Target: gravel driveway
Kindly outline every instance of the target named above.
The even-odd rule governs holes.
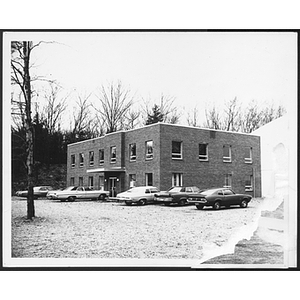
[[[146,258],[165,259],[199,259],[203,256],[202,249],[205,244],[213,244],[220,246],[224,244],[232,234],[236,232],[240,226],[248,224],[257,217],[258,207],[263,199],[252,199],[248,207],[244,209],[237,207],[215,211],[209,208],[199,211],[195,206],[173,207],[168,207],[161,205],[127,206],[123,203],[94,201],[79,201],[68,203],[50,200],[35,200],[35,206],[36,218],[32,221],[26,220],[26,199],[12,197],[12,257],[43,258],[137,258],[142,259]]]

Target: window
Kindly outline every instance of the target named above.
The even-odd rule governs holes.
[[[253,175],[249,175],[251,176],[248,176],[245,182],[245,191],[249,191],[247,192],[253,191]]]
[[[80,167],[83,167],[84,163],[84,154],[83,153],[79,153],[79,163]]]
[[[89,154],[89,164],[90,166],[94,166],[94,151],[90,151]]]
[[[204,143],[200,143],[199,146],[199,160],[203,161],[207,161],[208,159],[208,145]]]
[[[71,167],[74,168],[75,166],[75,155],[73,155],[75,154],[71,155]]]
[[[110,151],[111,155],[111,163],[115,163],[116,161],[116,146],[112,146],[114,147],[111,147],[111,153]]]
[[[224,145],[223,148],[223,162],[231,162],[231,146],[229,145]]]
[[[94,186],[94,180],[93,176],[89,176],[88,186],[91,188],[95,187]]]
[[[130,144],[129,147],[130,161],[136,161],[136,144],[134,143],[132,144]]]
[[[100,175],[98,179],[98,186],[100,190],[104,190],[104,176],[102,175]]]
[[[83,177],[79,177],[79,186],[83,186]]]
[[[225,177],[224,187],[227,188],[231,188],[232,186],[232,175],[230,174],[226,174]]]
[[[182,159],[182,142],[174,141],[172,141],[172,159]]]
[[[246,147],[245,150],[245,163],[247,163],[251,164],[252,162],[252,147]]]
[[[99,152],[99,165],[103,164],[104,162],[104,149],[100,149]]]
[[[225,196],[228,195],[226,196],[233,195],[234,194],[232,190],[228,189],[225,189],[223,192]]]
[[[182,186],[182,173],[173,173],[172,176],[172,186]]]
[[[153,159],[153,141],[147,141],[146,144],[146,159],[149,160],[149,159]]]
[[[146,181],[145,184],[147,186],[153,186],[153,173],[146,173],[145,180]]]
[[[130,187],[135,187],[136,183],[136,174],[129,174],[129,183]]]
[[[76,178],[72,177],[70,179],[70,186],[74,186],[75,184],[75,179]]]

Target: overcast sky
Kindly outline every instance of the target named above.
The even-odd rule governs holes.
[[[34,71],[47,77],[58,81],[67,91],[75,89],[81,93],[96,92],[98,87],[109,82],[119,80],[134,93],[137,101],[143,98],[155,100],[159,98],[161,94],[175,98],[175,104],[187,112],[197,106],[199,110],[214,104],[221,106],[224,102],[236,97],[246,105],[253,99],[263,103],[283,104],[288,109],[291,102],[296,101],[296,77],[297,73],[296,50],[296,35],[290,32],[277,33],[273,32],[236,32],[232,33],[226,32],[211,33],[197,32],[95,32],[61,33],[37,33],[9,34],[10,38],[19,40],[26,38],[36,41],[54,41],[58,43],[44,44],[34,51],[33,60],[36,65]],[[180,123],[185,123],[185,116]]]

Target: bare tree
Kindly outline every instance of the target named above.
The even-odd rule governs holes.
[[[237,98],[236,97],[232,100],[230,100],[225,103],[225,109],[224,114],[225,112],[225,117],[223,123],[223,130],[230,131],[239,131],[240,127],[241,119],[241,106],[238,102]]]
[[[189,111],[187,117],[187,122],[189,126],[198,127],[199,127],[198,120],[199,119],[198,115],[198,111],[197,107],[194,107],[191,113]]]
[[[208,110],[206,108],[205,113],[206,117],[206,121],[203,125],[203,127],[213,129],[221,130],[222,128],[222,123],[221,119],[220,114],[217,110],[215,106],[214,107]]]
[[[40,43],[34,45],[32,41],[17,41],[11,43],[11,79],[12,83],[17,85],[21,89],[22,96],[24,103],[24,116],[26,135],[26,143],[27,157],[26,161],[27,173],[28,188],[27,205],[27,218],[31,219],[35,216],[33,186],[34,186],[34,167],[33,138],[33,127],[31,113],[32,90],[31,86],[30,67],[30,59],[32,50],[40,44]],[[20,109],[23,109],[22,105],[20,104]]]
[[[105,125],[106,133],[109,133],[117,131],[123,128],[125,121],[125,116],[129,113],[130,109],[133,104],[133,96],[130,95],[130,90],[124,89],[120,80],[117,84],[111,83],[106,87],[102,85],[99,95],[96,95],[99,101],[99,104],[93,106],[97,113],[99,113]]]

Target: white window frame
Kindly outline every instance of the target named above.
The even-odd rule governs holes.
[[[226,188],[230,188],[231,190],[232,186],[232,174],[225,174],[224,182],[224,186],[222,187]],[[226,183],[229,183],[229,185],[226,185]]]
[[[129,174],[129,184],[130,188],[133,187],[137,186],[136,185],[136,174]]]
[[[110,149],[110,162],[112,163],[116,163],[117,157],[117,151],[116,146],[112,146]],[[115,157],[113,157],[113,149],[115,149]]]
[[[145,145],[146,151],[146,160],[151,160],[153,159],[153,140],[148,140],[150,141],[146,141]],[[152,150],[152,152],[148,152],[148,149],[150,149],[150,146]],[[151,146],[149,145],[147,144],[151,143]]]
[[[248,147],[246,148],[250,150],[249,151],[250,157],[245,157],[245,161],[244,159],[245,163],[250,164],[252,164],[252,147]]]
[[[246,182],[245,185],[245,191],[250,192],[254,191],[253,190],[253,181],[254,183],[253,179],[253,175],[249,175],[250,179],[250,185],[246,185]]]
[[[74,168],[75,168],[76,161],[76,157],[75,154],[72,154],[71,157],[71,167]]]
[[[129,144],[129,155],[130,161],[136,161],[136,143],[133,143]],[[133,144],[135,147],[135,155],[132,155],[132,148]]]
[[[82,153],[79,153],[79,166],[82,167],[84,166],[84,153],[80,152]]]
[[[231,145],[224,145],[223,148],[223,162],[230,163],[232,162],[232,151],[231,147],[232,149]],[[229,151],[229,156],[227,157],[228,156],[224,156],[224,148],[227,147],[228,147]]]
[[[198,149],[200,153],[200,145],[205,145],[206,147],[206,155],[203,155],[199,153],[199,160],[202,161],[208,161],[208,144],[206,143],[199,143],[199,149]]]
[[[89,176],[88,181],[88,185],[90,188],[94,188],[94,177],[93,176]]]
[[[99,149],[99,165],[105,164],[104,163],[104,149]],[[101,150],[103,153],[103,159],[100,159],[100,154]]]
[[[183,154],[182,156],[183,145],[182,141],[172,141],[172,159],[175,160],[182,160]],[[174,153],[173,150],[173,142],[181,144],[180,145],[180,153]]]
[[[89,164],[90,166],[94,166],[94,151],[89,151]]]
[[[183,173],[172,173],[172,184],[173,188],[175,186],[182,186],[183,184]]]

